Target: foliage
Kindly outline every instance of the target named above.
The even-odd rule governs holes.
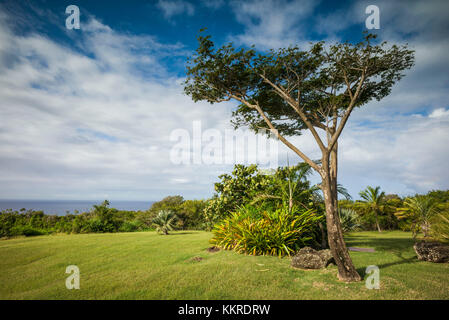
[[[121,211],[114,208],[109,208],[109,203],[106,201],[99,205],[94,205],[91,211],[78,214],[54,215],[46,215],[43,211],[26,210],[14,211],[10,209],[6,210],[0,211],[0,237],[8,237],[22,235],[29,236],[56,233],[97,233],[127,231],[135,231],[148,230],[149,228],[136,219],[140,212],[128,211]]]
[[[156,224],[156,230],[159,232],[163,233],[164,235],[168,235],[168,231],[170,231],[174,230],[174,223],[177,217],[176,215],[173,211],[167,210],[160,210],[158,214],[152,221],[155,226]]]
[[[252,255],[275,255],[280,257],[285,255],[289,255],[305,245],[316,243],[315,234],[315,230],[318,222],[322,220],[323,216],[317,215],[314,211],[310,210],[300,209],[294,205],[291,209],[286,205],[281,208],[273,211],[265,210],[262,211],[255,207],[251,206],[245,206],[234,212],[220,223],[215,226],[213,230],[214,236],[210,242],[222,248]]]
[[[379,232],[382,232],[379,223],[379,215],[382,213],[385,193],[380,191],[380,187],[378,186],[374,188],[369,186],[364,190],[363,190],[358,194],[363,198],[362,202],[365,208],[372,213],[374,213],[375,218],[376,226]]]
[[[206,201],[202,200],[186,200],[181,196],[177,195],[175,196],[168,196],[159,201],[153,203],[151,207],[148,211],[142,213],[138,216],[138,220],[143,224],[149,227],[152,225],[152,221],[158,214],[162,210],[168,210],[173,212],[177,215],[176,224],[177,229],[205,229],[204,209],[206,206]]]
[[[260,107],[281,135],[299,135],[300,131],[308,128],[305,120],[313,123],[325,121],[320,109],[332,106],[340,117],[341,111],[349,108],[352,95],[348,93],[349,89],[354,93],[362,74],[363,81],[357,103],[358,107],[374,99],[380,100],[389,94],[394,83],[402,78],[404,70],[411,68],[414,62],[413,52],[404,46],[388,46],[385,42],[377,45],[371,44],[376,35],[367,35],[363,41],[357,44],[341,43],[327,45],[323,42],[317,42],[306,51],[296,47],[282,48],[265,52],[258,52],[253,48],[235,48],[231,42],[216,49],[210,36],[199,35],[197,51],[187,63],[185,91],[195,101],[203,100],[213,103],[234,99],[242,103],[234,113],[232,122],[236,127],[247,126],[256,132],[261,128],[269,128],[261,113],[255,106]],[[307,120],[293,106],[292,100],[299,104]]]
[[[319,189],[317,186],[311,186],[311,182],[307,179],[311,172],[311,167],[305,163],[300,163],[295,166],[280,167],[274,171],[274,174],[268,177],[267,189],[262,193],[256,194],[251,202],[253,204],[261,202],[268,203],[271,207],[278,208],[285,205],[290,211],[294,205],[309,209],[313,204],[313,200]]]
[[[358,216],[355,210],[346,208],[339,208],[339,214],[341,225],[343,232],[352,232],[357,230],[360,226],[358,219]]]
[[[431,222],[431,218],[437,213],[437,208],[436,203],[434,199],[428,196],[416,196],[411,198],[406,198],[404,202],[404,207],[400,208],[396,213],[396,216],[400,219],[409,219],[411,224],[411,229],[414,239],[420,230],[421,230],[426,238],[429,234]]]
[[[449,243],[449,211],[445,211],[440,213],[433,217],[430,229],[430,233],[432,237],[433,238],[441,242]]]
[[[204,211],[206,224],[209,230],[216,224],[238,208],[248,203],[253,200],[254,196],[263,192],[267,192],[271,179],[268,175],[260,174],[256,164],[248,166],[236,164],[231,174],[223,174],[219,176],[220,182],[215,183],[215,194],[212,199],[210,199]]]

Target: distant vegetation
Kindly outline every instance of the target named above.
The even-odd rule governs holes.
[[[301,163],[295,166],[281,167],[269,173],[261,171],[256,165],[236,165],[231,173],[219,176],[219,181],[215,185],[215,194],[210,200],[186,200],[181,196],[169,196],[153,204],[147,211],[124,211],[110,208],[107,200],[86,212],[61,216],[47,215],[43,212],[23,209],[19,211],[7,210],[0,211],[0,237],[29,236],[56,233],[103,233],[144,231],[156,229],[165,234],[172,230],[212,230],[214,235],[211,242],[218,246],[250,254],[258,254],[286,255],[305,245],[320,247],[327,247],[326,226],[324,211],[324,204],[319,186],[312,185],[308,178],[311,169],[307,164]],[[362,200],[352,200],[343,187],[339,185],[339,191],[343,198],[338,203],[343,232],[396,230],[411,231],[415,238],[420,232],[427,239],[433,239],[443,242],[449,242],[449,191],[434,190],[422,195],[403,197],[392,194],[385,194],[380,187],[368,187],[360,192]]]

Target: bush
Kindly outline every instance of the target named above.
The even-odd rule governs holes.
[[[430,232],[432,237],[437,240],[441,242],[449,243],[449,212],[445,212],[438,214],[433,220],[431,226]]]
[[[172,211],[168,210],[161,210],[158,214],[153,220],[153,223],[156,227],[156,231],[157,231],[164,234],[164,235],[168,235],[168,231],[170,231],[174,230],[174,224],[177,218],[176,214]]]
[[[11,228],[11,235],[13,236],[17,236],[21,235],[26,236],[35,236],[47,234],[45,231],[34,228],[30,226],[15,226]]]
[[[358,216],[356,212],[354,210],[346,208],[339,208],[339,215],[341,223],[342,231],[345,232],[349,232],[356,231],[360,226],[360,225],[358,221]]]
[[[120,232],[133,232],[141,230],[145,227],[144,226],[141,221],[125,221],[121,226],[119,229]]]
[[[323,216],[317,215],[315,211],[309,210],[300,210],[294,206],[290,214],[288,207],[283,207],[275,211],[261,210],[251,206],[246,206],[233,213],[227,218],[213,228],[214,237],[209,241],[213,244],[224,249],[235,250],[236,252],[254,255],[275,255],[280,257],[293,253],[305,245],[316,244],[315,234],[318,222],[322,220]]]

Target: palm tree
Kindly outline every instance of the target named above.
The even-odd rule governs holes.
[[[376,226],[379,232],[382,232],[378,221],[378,215],[380,214],[382,207],[383,201],[384,203],[385,192],[380,192],[380,187],[378,186],[374,188],[370,186],[367,187],[367,188],[359,193],[363,200],[364,206],[375,214],[375,218]]]
[[[173,224],[177,217],[175,213],[173,211],[167,210],[160,210],[158,214],[152,221],[156,226],[156,230],[159,232],[163,233],[164,235],[168,235],[168,231],[170,231],[174,229]]]
[[[436,204],[430,197],[424,196],[418,196],[411,198],[407,198],[404,202],[404,208],[399,208],[399,211],[395,214],[400,218],[411,218],[412,222],[412,226],[413,238],[416,238],[416,233],[421,229],[425,237],[427,237],[430,230],[430,219],[437,213],[437,209]]]
[[[273,190],[276,194],[264,193],[256,194],[251,204],[267,200],[279,201],[284,204],[289,208],[289,212],[291,212],[294,204],[298,204],[306,208],[307,208],[306,203],[309,203],[314,193],[318,192],[319,188],[316,186],[310,186],[310,183],[307,178],[312,172],[312,168],[308,165],[304,163],[301,163],[295,166],[288,166],[284,168],[279,168],[273,176],[273,185],[277,187]]]

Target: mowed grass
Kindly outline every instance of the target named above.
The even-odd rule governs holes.
[[[449,299],[449,264],[436,264],[418,261],[412,248],[413,242],[409,233],[399,232],[370,232],[354,233],[347,236],[348,246],[375,248],[376,252],[350,252],[359,273],[366,277],[365,270],[368,265],[377,265],[380,269],[381,288],[377,290],[366,289],[364,281],[357,283],[342,283],[337,280],[337,270],[334,265],[322,270],[298,270],[290,267],[290,259],[265,256],[246,256],[230,251],[206,252],[212,234],[206,232],[186,231],[164,236],[151,232],[105,234],[59,235],[0,240],[0,299]],[[80,270],[80,290],[68,290],[65,286],[67,265],[77,265]],[[203,257],[201,261],[190,260],[195,256]]]

